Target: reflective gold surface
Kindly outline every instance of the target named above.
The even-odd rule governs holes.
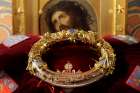
[[[29,56],[27,70],[29,70],[31,74],[53,85],[67,88],[76,87],[80,87],[94,82],[102,78],[107,75],[112,74],[115,64],[115,56],[114,51],[110,44],[103,40],[98,37],[97,33],[96,33],[92,31],[87,32],[82,30],[75,30],[74,32],[70,32],[68,29],[68,31],[64,31],[53,33],[46,33],[44,37],[34,44],[32,48],[29,53]],[[61,43],[64,41],[71,42],[71,43],[76,45],[79,41],[81,42],[89,48],[93,50],[100,50],[93,53],[98,53],[98,51],[100,55],[99,58],[95,59],[95,55],[91,58],[95,60],[95,63],[93,67],[88,70],[83,72],[79,71],[72,70],[73,66],[69,61],[66,61],[64,66],[64,70],[60,71],[53,71],[49,66],[50,64],[53,65],[52,62],[47,61],[47,62],[42,59],[42,56],[43,52],[49,53],[47,52],[53,47],[50,47],[57,43]],[[61,65],[56,62],[55,64],[60,65]],[[61,53],[62,52],[59,52],[59,56]],[[81,56],[83,55],[85,54],[81,54]],[[81,62],[80,60],[81,64],[84,64]],[[62,58],[65,59],[65,58],[66,57]]]
[[[100,36],[108,35],[112,35],[125,34],[126,16],[126,9],[127,5],[126,4],[126,0],[91,0],[87,0],[87,1],[93,8],[97,16],[98,26],[98,32],[102,35]],[[49,0],[13,0],[14,19],[14,32],[17,33],[21,33],[25,34],[26,33],[39,34],[39,16],[42,12],[42,9],[44,6]]]
[[[26,25],[25,21],[25,17],[24,4],[24,0],[12,0],[13,6],[13,33],[16,34],[26,34],[25,27],[25,23]]]

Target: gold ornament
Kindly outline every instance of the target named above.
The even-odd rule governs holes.
[[[44,37],[34,44],[29,53],[29,56],[27,70],[29,70],[31,74],[32,74],[49,83],[53,85],[67,88],[78,87],[86,85],[94,82],[98,80],[106,75],[112,74],[115,64],[115,56],[114,51],[109,43],[105,41],[102,39],[98,38],[97,34],[95,32],[89,31],[88,32],[81,30],[75,30],[75,32],[65,31],[53,33],[46,33],[44,36]],[[47,63],[42,60],[42,55],[43,51],[49,51],[49,46],[55,44],[55,43],[64,41],[66,40],[70,41],[75,44],[76,40],[79,40],[85,44],[87,44],[91,46],[91,47],[94,46],[99,50],[101,55],[94,65],[94,67],[90,67],[90,70],[83,72],[79,70],[78,71],[72,70],[73,66],[70,62],[67,62],[64,67],[65,67],[65,71],[64,69],[62,72],[58,70],[56,72],[49,69]]]

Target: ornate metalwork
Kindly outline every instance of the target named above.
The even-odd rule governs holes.
[[[89,84],[98,80],[106,75],[112,74],[115,64],[115,55],[113,50],[109,43],[108,43],[102,39],[100,39],[96,33],[92,31],[86,32],[82,30],[75,30],[74,32],[70,32],[68,29],[68,31],[64,31],[55,33],[46,33],[43,38],[38,41],[38,42],[34,44],[30,52],[29,53],[29,57],[27,69],[28,71],[29,69],[30,73],[51,84],[57,86],[70,88],[71,87],[76,87],[83,86],[87,84]],[[43,61],[41,56],[44,50],[45,51],[49,51],[49,46],[55,44],[55,43],[65,41],[63,40],[67,40],[73,42],[71,43],[76,43],[76,40],[79,40],[85,44],[87,44],[91,46],[91,47],[96,46],[97,49],[101,51],[100,52],[101,55],[94,65],[90,70],[83,72],[79,70],[79,71],[72,70],[73,66],[70,62],[67,62],[64,67],[66,68],[61,72],[59,71],[53,71],[50,69],[48,69],[48,65],[47,63]]]

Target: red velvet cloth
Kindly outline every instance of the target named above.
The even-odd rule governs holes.
[[[7,47],[2,44],[0,46],[0,69],[6,68],[7,66],[11,66],[11,65],[15,66],[16,64],[17,61],[19,64],[25,64],[25,60],[24,62],[25,58],[27,61],[28,52],[29,54],[30,49],[34,43],[38,40],[39,40],[40,37],[38,36],[30,36],[30,38],[19,43],[11,47]],[[19,61],[20,57],[22,59]],[[20,61],[23,61],[23,63],[21,62]]]
[[[118,40],[114,39],[111,37],[105,37],[105,40],[109,42],[111,44],[115,51],[117,59],[116,62],[116,68],[113,74],[104,78],[101,80],[87,86],[86,86],[79,88],[75,88],[72,93],[140,93],[126,84],[126,81],[134,68],[135,68],[136,65],[140,65],[140,43],[131,45],[129,45]],[[53,87],[45,82],[44,82],[37,78],[31,75],[26,69],[28,57],[28,53],[32,45],[38,40],[39,40],[39,37],[34,36],[30,36],[32,37],[10,48],[5,47],[4,45],[0,45],[0,69],[4,70],[16,81],[19,86],[17,90],[13,93],[63,93],[63,89],[57,87]]]

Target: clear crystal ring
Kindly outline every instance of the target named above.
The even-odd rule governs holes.
[[[74,32],[66,31],[59,32],[53,33],[46,33],[39,41],[34,44],[29,53],[29,56],[27,70],[29,70],[29,72],[35,76],[41,78],[39,79],[43,80],[52,85],[67,88],[78,87],[86,85],[94,82],[102,78],[107,75],[112,74],[113,71],[115,66],[115,56],[114,51],[110,44],[104,40],[98,37],[96,33],[92,31],[88,31],[88,32],[81,30],[75,30]],[[100,54],[99,58],[95,60],[95,62],[94,66],[90,68],[90,70],[83,72],[79,70],[78,71],[72,70],[73,66],[68,60],[64,66],[64,70],[62,71],[54,71],[49,68],[48,63],[49,62],[44,62],[43,58],[42,60],[42,55],[44,52],[45,50],[46,54],[50,49],[52,45],[59,42],[63,42],[64,41],[68,41],[76,44],[77,40],[79,43],[79,41],[90,47],[88,48],[92,48],[98,50],[97,52]]]

